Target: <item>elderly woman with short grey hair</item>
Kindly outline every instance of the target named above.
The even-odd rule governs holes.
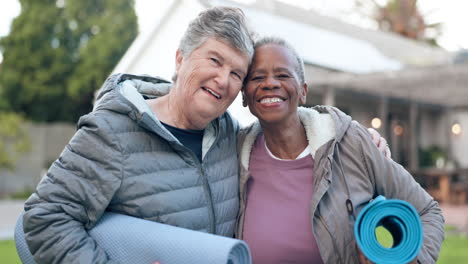
[[[86,232],[94,226],[106,210],[181,227],[232,237],[239,207],[238,192],[238,163],[235,149],[238,124],[226,111],[241,89],[253,52],[253,45],[241,9],[216,6],[202,12],[189,26],[176,53],[176,67],[173,84],[159,78],[122,74],[111,76],[102,87],[93,111],[79,120],[77,132],[37,187],[36,192],[25,202],[24,229],[27,243],[37,263],[106,263],[110,261],[105,251]]]

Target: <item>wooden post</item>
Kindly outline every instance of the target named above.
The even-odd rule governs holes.
[[[398,121],[396,120],[391,120],[390,126],[391,134],[390,132],[391,141],[391,145],[390,145],[392,152],[392,159],[398,163],[400,163],[401,162],[400,157],[400,137],[398,136],[394,133],[394,128],[398,123]]]
[[[453,152],[454,136],[451,131],[452,122],[453,116],[452,117],[453,114],[451,109],[445,109],[443,113],[444,127],[445,125],[444,132],[446,133],[442,134],[447,138],[447,144],[446,142],[447,150],[447,161],[455,162],[455,156]]]
[[[383,95],[380,99],[380,103],[378,109],[378,116],[381,120],[381,127],[378,129],[381,136],[387,139],[387,141],[390,141],[390,138],[388,138],[388,122],[389,124],[388,115],[388,98],[387,98],[384,96]]]
[[[450,179],[447,173],[442,173],[444,174],[440,175],[439,182],[439,192],[440,198],[442,202],[450,202]]]
[[[330,87],[328,86],[324,88],[322,100],[322,104],[324,105],[335,106],[335,91],[333,87]]]
[[[414,171],[418,169],[419,165],[418,141],[418,135],[419,137],[417,121],[418,115],[418,105],[414,102],[413,101],[410,105],[409,114],[409,149],[409,167],[411,171]]]

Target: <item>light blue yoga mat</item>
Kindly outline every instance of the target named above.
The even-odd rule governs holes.
[[[98,223],[89,233],[108,254],[111,259],[122,263],[149,264],[158,261],[162,264],[184,264],[188,263],[221,264],[251,264],[251,258],[249,248],[244,242],[239,240],[181,228],[114,213],[105,213]],[[19,217],[15,232],[15,241],[22,263],[31,264],[35,263],[25,242],[22,224],[22,216]]]
[[[415,258],[418,254],[421,248],[423,240],[423,233],[421,221],[417,212],[413,206],[407,202],[400,200],[391,199],[387,200],[383,196],[379,196],[372,201],[362,210],[357,219],[355,225],[354,230],[357,243],[363,253],[368,259],[377,264],[398,264],[407,263]],[[393,240],[393,246],[389,248],[382,246],[377,240],[375,233],[376,227],[383,226],[392,234]]]

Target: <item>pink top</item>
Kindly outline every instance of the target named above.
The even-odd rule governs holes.
[[[244,225],[243,238],[250,247],[254,264],[273,263],[293,263],[297,264],[306,263],[323,263],[320,256],[312,230],[310,207],[313,191],[313,167],[314,161],[311,155],[294,160],[277,160],[269,155],[266,148],[263,134],[260,134],[257,138],[252,150],[250,161],[250,171],[251,175],[247,187],[247,199]]]

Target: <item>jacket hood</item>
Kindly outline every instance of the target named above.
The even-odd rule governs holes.
[[[127,74],[116,74],[109,77],[98,92],[93,110],[108,110],[137,117],[141,117],[145,113],[150,113],[151,111],[145,102],[145,98],[154,98],[166,95],[169,91],[172,85],[169,81],[158,77],[154,77],[143,75],[143,76]]]
[[[329,113],[333,121],[335,129],[335,141],[340,142],[348,129],[352,121],[351,117],[340,110],[338,108],[330,106],[319,105],[312,108],[311,110],[314,110],[320,113]],[[307,110],[307,108],[300,107],[300,109]]]
[[[108,78],[98,93],[93,111],[98,110],[106,110],[125,115],[134,120],[141,126],[151,131],[155,132],[169,142],[175,142],[181,145],[178,139],[164,127],[150,108],[145,100],[159,97],[167,95],[173,84],[162,78],[143,75],[142,76],[127,74],[115,74]],[[210,147],[214,142],[217,136],[221,120],[222,119],[224,123],[233,121],[236,132],[238,129],[238,125],[227,112],[209,123],[205,128],[202,146],[202,156],[204,157]]]
[[[298,113],[299,117],[306,131],[306,135],[309,143],[310,152],[314,157],[317,150],[324,144],[333,139],[337,142],[340,142],[350,125],[352,120],[351,117],[334,107],[328,106],[316,106],[312,108],[298,107]],[[241,130],[239,137],[240,161],[243,167],[247,169],[249,168],[250,153],[257,136],[262,130],[259,121],[255,121],[252,125]]]

